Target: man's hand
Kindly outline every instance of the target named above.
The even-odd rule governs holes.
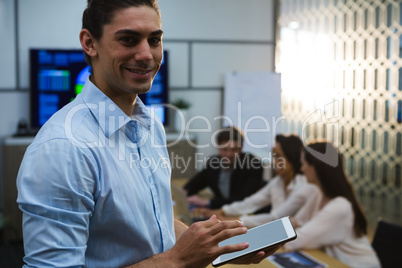
[[[242,243],[234,245],[229,245],[219,248],[218,243],[230,237],[243,234],[248,231],[240,221],[225,221],[223,222],[217,219],[214,215],[210,219],[194,223],[182,234],[174,247],[169,252],[175,263],[179,263],[184,265],[178,267],[205,267],[207,266],[220,255],[242,250],[248,247],[249,243]],[[260,253],[257,258],[251,258],[246,261],[257,262],[260,258],[263,259]]]
[[[183,232],[177,241],[175,246],[169,250],[163,253],[155,255],[139,263],[129,266],[131,268],[165,267],[186,268],[205,268],[220,255],[242,250],[249,247],[249,243],[241,243],[234,245],[230,245],[219,247],[218,243],[233,236],[244,234],[248,231],[240,221],[219,221],[216,216],[212,216],[210,219],[192,224],[187,230]],[[232,262],[234,264],[244,264],[259,263],[268,256],[272,254],[281,247],[281,245],[276,247],[245,256]],[[178,229],[183,230],[186,228],[183,224]]]
[[[264,251],[260,251],[254,254],[251,254],[247,255],[244,257],[229,263],[238,264],[248,264],[255,263],[253,264],[259,263],[266,258],[274,253],[280,248],[284,245],[282,244],[268,249]]]

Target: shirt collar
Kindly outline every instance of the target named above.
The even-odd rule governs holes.
[[[117,105],[98,88],[92,83],[88,77],[81,93],[82,95],[83,101],[96,119],[105,136],[108,137],[127,125],[127,127],[139,124],[147,130],[150,130],[151,124],[151,118],[150,111],[146,107],[138,96],[131,117],[127,116]]]

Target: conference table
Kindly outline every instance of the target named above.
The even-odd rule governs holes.
[[[345,268],[350,267],[345,264],[334,258],[327,255],[324,251],[317,249],[311,249],[307,250],[302,250],[302,252],[306,253],[314,258],[327,265],[328,268]],[[257,264],[243,265],[231,264],[227,264],[219,267],[226,268],[247,268],[245,267],[252,268],[275,268],[279,267],[277,266],[270,261],[266,259]],[[213,266],[209,264],[208,268],[213,268]],[[281,250],[277,251],[281,253]]]

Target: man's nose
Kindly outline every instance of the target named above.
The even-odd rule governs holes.
[[[146,62],[152,60],[153,57],[151,52],[151,48],[147,40],[144,40],[137,45],[137,49],[135,53],[135,60],[138,61],[142,61]]]

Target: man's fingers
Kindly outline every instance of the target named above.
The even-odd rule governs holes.
[[[216,215],[212,215],[208,220],[200,221],[197,222],[192,224],[194,226],[195,226],[199,228],[207,228],[209,229],[214,226],[221,222],[221,221],[217,219]],[[208,231],[209,232],[213,233],[214,232]]]
[[[264,259],[268,256],[264,251],[259,251],[259,252],[251,254],[249,254],[236,260],[230,263],[238,264],[242,264],[257,263],[261,262]]]
[[[221,221],[215,225],[211,227],[211,234],[215,235],[217,239],[219,242],[231,237],[238,235],[243,234],[247,232],[247,229],[242,222],[236,220],[232,220],[230,221]]]
[[[283,244],[282,244],[272,247],[271,247],[263,251],[260,251],[253,254],[249,254],[232,262],[232,263],[237,264],[244,264],[255,263],[259,263],[264,259],[276,252]]]
[[[218,251],[217,249],[217,253],[220,255],[234,252],[243,250],[249,247],[249,243],[245,242],[242,243],[232,245],[228,245],[221,247],[219,247]]]

